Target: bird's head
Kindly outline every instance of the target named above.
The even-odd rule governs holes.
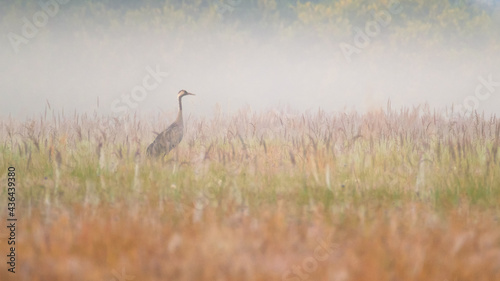
[[[180,90],[182,91],[179,91],[178,96],[179,99],[183,97],[183,96],[190,95],[195,95],[184,90]]]

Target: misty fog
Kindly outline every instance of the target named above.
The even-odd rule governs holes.
[[[386,39],[385,32],[399,23],[393,21],[379,27],[359,51],[348,55],[341,49],[342,43],[356,47],[356,35],[327,43],[310,32],[314,27],[304,26],[293,35],[276,36],[276,32],[270,27],[241,23],[204,26],[202,19],[197,30],[184,29],[158,30],[136,27],[132,21],[111,31],[92,27],[84,29],[67,24],[64,13],[68,12],[72,3],[60,6],[58,13],[47,21],[28,42],[14,46],[8,34],[13,33],[22,36],[24,25],[23,16],[33,22],[33,11],[20,12],[3,19],[0,55],[0,78],[1,92],[0,117],[26,118],[42,114],[48,105],[55,111],[119,115],[125,113],[155,114],[159,112],[175,112],[177,108],[176,95],[182,88],[194,93],[196,97],[184,99],[186,115],[208,116],[218,107],[224,112],[230,113],[247,106],[256,111],[287,107],[301,111],[322,109],[327,111],[356,110],[362,112],[385,107],[389,99],[394,107],[415,106],[427,103],[433,108],[440,109],[468,102],[467,97],[474,95],[478,87],[484,97],[476,100],[478,112],[500,114],[500,50],[484,46],[484,42],[466,42],[470,46],[467,52],[456,51],[455,42],[422,49],[418,46],[399,44]],[[361,31],[366,32],[364,23],[375,20],[367,16],[358,20]],[[499,10],[497,5],[487,8]],[[294,25],[287,30],[294,31]]]

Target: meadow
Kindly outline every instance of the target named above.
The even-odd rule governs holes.
[[[498,2],[463,0],[404,0],[398,1],[334,0],[219,0],[215,1],[153,0],[135,1],[111,0],[55,1],[0,1],[0,32],[5,39],[0,52],[2,96],[0,114],[0,280],[55,281],[77,280],[118,281],[161,280],[300,280],[354,281],[373,280],[500,280],[500,119],[480,113],[446,112],[423,105],[407,108],[370,109],[366,112],[305,110],[322,106],[349,106],[348,98],[360,96],[352,106],[379,94],[400,98],[398,105],[417,104],[422,101],[465,104],[484,85],[476,77],[487,77],[492,89],[498,82],[500,8]],[[160,97],[182,88],[195,91],[201,101],[195,116],[184,115],[185,133],[182,143],[162,160],[147,159],[146,148],[176,117]],[[137,108],[138,112],[161,112],[157,114],[112,116],[112,102],[141,84],[149,67],[173,74]],[[8,239],[9,167],[16,167],[16,274],[8,272]],[[297,97],[302,109],[281,108],[255,111],[238,104],[257,103],[268,107]],[[235,104],[232,113],[204,110],[214,103]],[[494,108],[496,97],[482,96],[476,109]],[[60,108],[78,108],[82,113],[63,112]],[[350,59],[345,46],[357,51]],[[370,40],[360,45],[361,34]]]
[[[412,108],[392,109],[389,103],[387,108],[366,113],[313,111],[301,112],[285,109],[256,112],[246,108],[228,115],[218,111],[210,118],[185,117],[185,135],[181,145],[159,162],[145,157],[146,146],[174,119],[167,113],[150,116],[130,115],[120,118],[58,112],[47,107],[45,113],[22,122],[8,117],[0,120],[1,181],[6,184],[8,166],[16,167],[18,232],[16,275],[9,273],[5,262],[0,262],[0,280],[367,280],[500,280],[500,161],[499,148],[500,122],[498,118],[475,114],[447,119],[441,111],[435,111],[424,105]],[[0,193],[0,220],[6,221],[7,191],[4,183]],[[7,248],[6,229],[0,231],[2,259]]]

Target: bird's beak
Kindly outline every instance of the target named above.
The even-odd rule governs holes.
[[[188,91],[187,95],[194,95],[196,94],[190,93]]]

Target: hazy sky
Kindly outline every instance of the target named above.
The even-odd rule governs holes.
[[[79,112],[114,114],[136,110],[142,113],[176,112],[176,93],[184,88],[197,96],[185,98],[185,112],[199,116],[210,115],[217,103],[224,111],[231,112],[247,105],[256,110],[277,108],[287,106],[301,111],[321,108],[327,111],[350,109],[362,111],[385,106],[389,98],[394,106],[410,106],[428,102],[431,106],[439,108],[453,104],[477,103],[478,110],[500,114],[500,67],[499,50],[484,51],[479,41],[477,52],[469,51],[460,56],[446,55],[454,49],[448,45],[422,51],[417,48],[393,52],[380,47],[392,44],[384,41],[384,29],[370,38],[370,43],[346,58],[340,44],[323,45],[306,37],[286,40],[259,33],[263,30],[238,32],[238,26],[234,27],[234,34],[225,34],[215,29],[202,33],[177,31],[167,39],[156,31],[123,29],[121,33],[85,32],[73,32],[70,27],[61,26],[56,13],[27,43],[13,47],[11,33],[21,34],[24,24],[21,13],[0,28],[2,39],[0,43],[0,79],[1,91],[0,116],[29,117],[42,113],[48,101],[54,109],[72,113],[75,109]],[[355,46],[353,39],[342,42]],[[59,14],[63,14],[65,6],[61,6]],[[33,15],[27,12],[26,17],[31,19]],[[474,98],[477,90],[481,98]]]

